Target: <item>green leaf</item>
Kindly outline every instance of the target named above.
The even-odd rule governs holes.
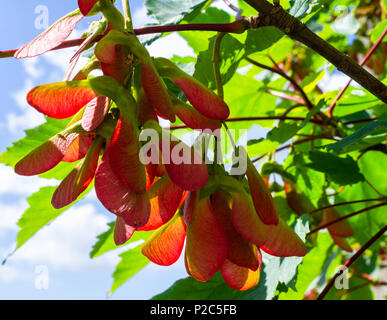
[[[291,123],[285,122],[281,122],[278,127],[275,127],[270,131],[268,133],[265,140],[259,141],[255,144],[251,142],[248,146],[248,152],[252,157],[252,155],[257,156],[270,152],[274,150],[290,139],[294,137],[297,133],[299,131],[307,125],[309,120],[321,109],[321,104],[309,111],[304,121],[300,124]]]
[[[194,50],[197,55],[202,51],[207,51],[209,44],[209,39],[215,35],[216,35],[216,32],[211,32],[203,31],[199,32],[195,31],[184,31],[179,33],[188,43],[189,46]],[[213,7],[208,7],[205,12],[195,17],[190,23],[231,23],[231,16],[224,11]]]
[[[300,155],[302,154],[298,154],[294,156],[289,156],[285,163],[286,165],[286,171],[296,177],[296,181],[295,182],[298,187],[303,193],[312,203],[315,206],[317,206],[318,202],[321,197],[323,193],[323,188],[325,180],[323,173],[306,168],[306,156]]]
[[[221,58],[220,69],[223,85],[229,81],[236,71],[240,61],[243,57],[245,52],[244,45],[237,40],[232,35],[227,34],[223,38],[220,49],[220,56]],[[212,59],[214,43],[216,37],[211,38],[208,50],[200,52],[195,69],[194,77],[210,88],[215,88],[216,86],[213,69],[213,64]]]
[[[115,222],[112,222],[108,224],[109,228],[108,230],[98,236],[97,237],[98,241],[94,244],[91,252],[90,253],[90,258],[95,258],[109,251],[117,248],[117,247],[114,242],[114,230]]]
[[[109,229],[103,233],[97,236],[98,241],[94,244],[91,252],[90,253],[90,258],[96,258],[102,255],[107,252],[129,245],[131,245],[137,241],[141,241],[149,237],[146,232],[135,232],[129,241],[122,245],[117,246],[114,241],[114,231],[115,221],[108,224]]]
[[[286,292],[282,292],[278,295],[280,300],[300,300],[304,297],[305,293],[312,282],[316,278],[322,273],[324,269],[327,262],[328,252],[331,247],[333,242],[329,234],[319,234],[318,240],[315,247],[307,253],[302,262],[298,267],[298,272],[297,279],[295,285],[293,289]]]
[[[354,230],[354,238],[361,244],[366,243],[371,237],[379,231],[382,226],[386,224],[386,205],[378,208],[356,215],[348,220]],[[379,197],[372,187],[365,182],[361,182],[350,186],[346,186],[342,192],[335,199],[336,202],[341,202],[365,199],[370,199]],[[376,204],[379,202],[368,202],[365,204],[361,203],[338,207],[337,208],[341,215],[346,215]],[[373,168],[376,174],[380,174],[383,179],[385,166],[380,166],[380,162],[373,163],[372,159],[368,158],[362,165],[368,165]]]
[[[219,271],[207,282],[200,282],[191,277],[185,278],[177,281],[168,289],[164,292],[152,298],[152,300],[205,300],[238,300],[242,298],[245,293],[231,288],[225,283]]]
[[[360,172],[358,164],[349,156],[342,158],[330,153],[323,152],[317,151],[311,151],[308,156],[311,162],[306,164],[306,166],[317,171],[325,173],[330,180],[340,185],[354,184],[361,181],[364,181],[364,176]]]
[[[245,42],[246,50],[245,56],[268,49],[269,48],[276,43],[282,38],[284,34],[275,27],[263,27],[253,30],[248,30],[246,40]]]
[[[378,107],[385,108],[386,104],[385,104],[378,99],[373,96],[372,94],[365,90],[359,89],[360,88],[349,87],[346,92],[337,104],[334,112],[337,117],[341,117],[356,113],[360,111],[364,110],[378,106]],[[331,98],[333,99],[337,95],[336,91]]]
[[[193,12],[200,12],[200,9],[206,4],[207,0],[192,0],[188,1],[184,0],[169,0],[165,1],[155,0],[145,0],[145,6],[148,10],[147,14],[157,20],[159,24],[177,24],[182,21],[185,17]]]
[[[375,43],[379,38],[382,34],[385,29],[386,29],[387,25],[387,21],[386,20],[377,24],[374,28],[370,33],[371,37],[371,42]],[[387,42],[387,37],[384,37],[383,42]]]
[[[376,121],[369,124],[363,127],[351,135],[348,136],[336,143],[327,145],[326,148],[329,151],[333,151],[336,153],[342,153],[347,152],[352,150],[353,145],[357,143],[369,135],[374,134],[383,133],[383,137],[387,129],[387,119],[382,121]]]
[[[380,192],[385,195],[387,195],[387,173],[386,169],[387,159],[387,155],[381,152],[373,151],[368,151],[361,157],[359,161],[359,165],[361,172],[370,183]]]
[[[29,207],[24,213],[20,219],[17,224],[21,229],[18,233],[17,238],[17,248],[19,248],[28,240],[42,228],[55,219],[69,207],[66,207],[58,210],[52,207],[51,203],[51,199],[56,188],[54,187],[44,187],[37,192],[32,195],[27,199]]]
[[[360,27],[360,24],[356,17],[355,17],[353,13],[349,13],[351,14],[344,15],[337,18],[334,22],[331,27],[336,33],[340,33],[348,36],[356,34]]]
[[[114,280],[111,288],[108,295],[111,295],[122,285],[134,275],[143,268],[149,263],[149,259],[142,255],[141,250],[141,245],[133,243],[133,247],[124,253],[120,254],[121,260],[118,264],[112,276]],[[150,232],[144,233],[142,235],[142,240],[146,240],[152,233]]]
[[[309,3],[313,1],[309,0],[296,0],[294,4],[291,8],[289,12],[292,15],[297,18],[301,17],[308,11],[309,7]]]

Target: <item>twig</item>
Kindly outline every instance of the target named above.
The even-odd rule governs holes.
[[[265,0],[244,0],[260,13],[260,17],[261,25],[274,26],[295,40],[299,41],[325,58],[335,66],[339,70],[360,84],[367,90],[385,103],[387,103],[387,86],[380,81],[367,71],[356,63],[353,59],[338,50],[310,30],[306,25],[296,18],[292,16],[280,7],[276,6]]]
[[[367,207],[363,209],[359,210],[347,215],[341,217],[324,224],[321,225],[315,228],[308,233],[307,236],[309,236],[314,233],[315,233],[320,230],[328,227],[341,221],[348,219],[352,217],[371,210],[375,209],[379,207],[386,206],[387,204],[387,202],[383,202],[372,206]]]
[[[308,142],[312,140],[325,139],[335,140],[336,142],[336,139],[326,135],[327,134],[322,134],[316,136],[296,141],[281,147],[275,150],[275,152],[279,152],[290,148],[296,145],[302,144]],[[257,162],[262,159],[269,154],[267,153],[264,154],[252,160],[253,163]]]
[[[175,25],[155,26],[135,29],[133,30],[136,35],[145,35],[150,34],[171,32],[188,31],[210,31],[230,33],[242,33],[246,30],[250,28],[250,22],[246,19],[242,19],[231,23],[221,24],[185,24]],[[62,44],[51,50],[52,51],[81,45],[86,38],[80,38],[78,39],[64,41]],[[18,49],[12,50],[0,51],[0,58],[4,58],[13,57],[15,53]],[[99,36],[94,39],[93,43],[98,42],[104,36]]]
[[[340,269],[329,282],[317,298],[317,300],[323,300],[331,288],[334,284],[337,278],[341,276],[345,270],[353,264],[363,253],[387,231],[387,225],[386,225],[365,244],[348,260],[347,261]]]
[[[258,67],[268,70],[281,76],[289,81],[298,92],[302,95],[304,101],[304,105],[305,103],[309,109],[312,109],[314,106],[303,89],[302,88],[293,78],[289,76],[283,71],[260,63],[246,56],[245,60]]]
[[[224,121],[229,122],[236,122],[251,121],[255,121],[284,120],[301,121],[305,121],[305,118],[301,117],[296,117],[276,116],[268,116],[266,117],[243,117],[229,118]],[[188,126],[183,124],[179,125],[174,125],[169,128],[171,130],[183,129],[188,128]],[[310,119],[309,122],[317,124],[321,124],[321,121],[316,119]]]
[[[129,32],[131,32],[133,31],[133,27],[131,13],[130,7],[129,0],[122,0],[123,12],[124,12],[125,24],[125,30]]]
[[[265,92],[274,96],[276,96],[283,99],[294,102],[298,104],[301,104],[306,105],[306,102],[300,97],[298,97],[287,94],[286,93],[272,90],[266,90]]]
[[[354,204],[367,202],[380,201],[386,200],[386,198],[375,198],[373,199],[367,199],[351,201],[343,202],[330,205],[319,208],[308,213],[309,214],[313,214],[323,210],[340,206],[342,206]]]
[[[221,61],[220,50],[222,39],[227,34],[222,32],[217,34],[214,44],[212,60],[213,64],[214,75],[218,96],[223,99],[224,97],[223,85],[220,70],[220,63]]]
[[[365,64],[374,52],[382,42],[387,33],[387,26],[384,31],[379,38],[364,58],[360,63],[359,65],[362,66]],[[328,112],[329,117],[333,117],[333,112],[337,103],[339,100],[343,95],[349,86],[352,81],[350,78],[344,88],[342,88],[330,106]]]

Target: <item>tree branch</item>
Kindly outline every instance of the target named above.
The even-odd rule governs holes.
[[[339,222],[350,218],[356,215],[375,209],[379,207],[386,206],[387,204],[387,202],[383,202],[383,203],[376,204],[354,212],[350,214],[346,215],[319,226],[310,231],[307,235],[308,236],[320,230],[328,227]]]
[[[385,85],[364,69],[348,56],[338,50],[317,35],[309,29],[300,21],[282,9],[281,7],[275,6],[265,0],[244,0],[260,13],[260,25],[274,26],[292,38],[304,44],[325,58],[334,65],[338,69],[357,82],[374,95],[385,103],[387,103],[387,86]]]
[[[387,26],[384,31],[377,41],[361,62],[359,66],[363,66],[366,63],[373,53],[378,47],[382,42],[387,33]],[[333,112],[336,105],[339,100],[343,95],[349,86],[353,79],[349,79],[347,83],[340,91],[330,106],[328,112],[329,117],[333,117]]]
[[[313,104],[308,97],[305,92],[297,82],[291,77],[281,70],[276,69],[269,66],[267,66],[256,61],[246,56],[245,60],[258,67],[268,70],[281,76],[289,81],[294,87],[302,96],[305,103],[309,109],[313,109],[314,105]]]
[[[381,237],[382,237],[387,230],[387,225],[386,225],[365,244],[348,260],[347,261],[340,269],[329,282],[317,298],[317,300],[323,300],[331,288],[334,284],[337,278],[341,276],[345,270],[351,266],[367,249]]]

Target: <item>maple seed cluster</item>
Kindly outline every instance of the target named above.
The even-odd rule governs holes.
[[[197,80],[165,58],[152,58],[134,34],[124,30],[124,19],[111,1],[78,1],[79,9],[61,19],[36,39],[21,48],[14,56],[21,58],[36,56],[54,48],[65,40],[82,17],[102,11],[108,23],[89,34],[72,60],[64,81],[36,87],[29,92],[27,98],[28,103],[44,115],[58,119],[72,118],[65,129],[28,154],[15,165],[16,173],[29,176],[43,173],[63,162],[75,163],[74,168],[60,184],[53,195],[52,204],[55,208],[63,208],[75,201],[94,181],[97,197],[108,210],[117,216],[114,233],[116,245],[125,244],[136,231],[155,231],[142,247],[142,253],[155,263],[162,265],[170,265],[178,260],[186,242],[185,261],[187,272],[199,281],[208,281],[219,269],[230,288],[246,290],[258,284],[262,263],[261,250],[278,257],[303,256],[308,252],[301,239],[278,215],[272,196],[254,165],[248,160],[246,176],[242,179],[229,175],[219,164],[207,165],[201,160],[203,156],[177,139],[173,139],[166,149],[161,137],[172,137],[171,132],[160,127],[158,122],[160,117],[174,123],[177,117],[191,129],[218,129],[229,114],[229,108],[223,100]],[[159,142],[151,147],[158,152],[159,161],[145,165],[140,161],[143,156],[139,136],[143,129],[153,129],[160,135]],[[95,48],[95,56],[72,78],[71,73],[80,54],[100,32],[103,36]],[[170,163],[172,149],[178,144],[191,159],[189,163]],[[168,89],[165,79],[175,84],[184,94],[190,104],[181,100]],[[92,77],[88,75],[95,69],[101,70],[104,76]]]

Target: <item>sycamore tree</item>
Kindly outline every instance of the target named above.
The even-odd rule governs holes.
[[[386,137],[387,133],[387,89],[386,66],[387,0],[286,0],[278,1],[254,0],[224,1],[230,11],[217,9],[213,0],[146,0],[147,13],[158,23],[133,30],[129,0],[122,0],[122,12],[116,0],[73,0],[76,10],[64,16],[39,36],[19,49],[0,52],[0,58],[31,58],[53,50],[74,47],[74,54],[63,82],[44,84],[31,90],[26,98],[30,106],[46,116],[46,123],[26,131],[26,136],[12,145],[0,157],[1,162],[14,168],[16,174],[58,180],[58,187],[45,187],[28,198],[29,207],[19,221],[18,248],[94,188],[99,200],[112,217],[108,231],[100,235],[89,255],[94,259],[109,251],[127,246],[113,274],[111,293],[150,262],[168,267],[184,255],[187,278],[178,281],[155,299],[373,299],[372,287],[387,285],[377,275],[386,253],[387,207]],[[146,46],[172,32],[178,32],[197,55],[168,59],[150,55]],[[98,16],[81,39],[66,40],[84,16]],[[345,84],[325,85],[332,76],[349,81]],[[74,72],[81,56],[90,60]]]

